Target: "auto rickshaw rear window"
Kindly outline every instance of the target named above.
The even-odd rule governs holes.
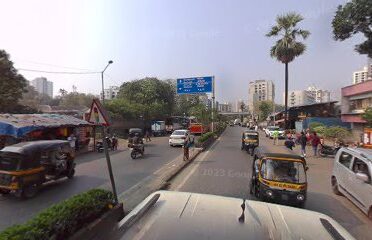
[[[293,183],[306,183],[306,175],[303,163],[294,161],[277,160],[269,159],[263,159],[261,165],[260,173],[263,178],[267,180],[282,182]]]
[[[7,171],[13,171],[17,170],[21,157],[19,154],[11,153],[6,153],[2,152],[1,154],[0,152],[0,170]]]
[[[256,133],[245,133],[244,136],[245,138],[252,139],[258,139],[258,134]]]

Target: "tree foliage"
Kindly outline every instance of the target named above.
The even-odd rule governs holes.
[[[208,108],[202,104],[198,104],[198,105],[192,107],[190,111],[190,115],[195,116],[198,120],[198,121],[204,125],[207,125],[211,122],[212,118],[212,111]]]
[[[368,107],[365,111],[365,112],[362,116],[362,118],[366,121],[367,121],[368,126],[371,127],[372,127],[372,107]]]
[[[361,54],[368,54],[369,57],[372,57],[372,0],[353,0],[348,2],[343,6],[339,5],[335,15],[332,22],[334,38],[336,40],[343,41],[359,33],[363,34],[366,39],[365,41],[355,46],[356,51]]]
[[[68,108],[85,107],[90,107],[92,103],[92,101],[95,97],[94,95],[90,94],[89,94],[74,92],[69,93],[65,92],[60,98],[60,106]]]
[[[24,77],[20,74],[17,71],[14,67],[12,60],[11,62],[7,52],[3,50],[0,50],[0,112],[13,112],[17,106],[19,101],[22,97],[23,92],[24,92],[27,85]]]
[[[268,100],[266,101],[261,101],[257,102],[258,107],[257,108],[259,111],[259,119],[263,120],[267,119],[267,118],[273,111],[273,102]]]
[[[307,47],[301,42],[297,41],[297,36],[305,39],[310,35],[310,32],[306,30],[303,30],[297,27],[297,24],[303,20],[302,16],[296,13],[289,13],[285,15],[278,16],[276,20],[276,25],[271,28],[270,32],[265,35],[268,37],[275,37],[279,36],[283,37],[276,41],[276,44],[271,48],[270,53],[271,57],[275,58],[279,61],[283,63],[288,63],[292,61],[297,57],[304,53]]]

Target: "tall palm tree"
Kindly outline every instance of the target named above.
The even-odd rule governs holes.
[[[276,25],[271,28],[270,32],[265,35],[268,37],[281,37],[271,49],[270,52],[271,57],[276,59],[281,62],[285,64],[285,122],[284,124],[286,129],[288,127],[287,123],[288,101],[288,64],[296,58],[304,53],[306,49],[306,47],[302,42],[296,41],[296,37],[301,37],[305,40],[310,34],[310,32],[306,30],[303,30],[297,27],[298,23],[303,20],[302,16],[296,13],[289,13],[285,15],[281,15],[276,18]]]

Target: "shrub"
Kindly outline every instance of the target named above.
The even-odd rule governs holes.
[[[313,131],[322,136],[323,136],[326,130],[326,127],[324,126],[318,126],[314,128]]]
[[[53,239],[58,240],[63,239],[67,239],[80,229],[93,221],[109,210],[112,206],[114,199],[113,194],[108,191],[100,189],[92,189],[91,191],[76,195],[60,203],[54,205],[44,210],[23,225],[16,225],[8,228],[0,233],[0,240],[42,240]]]
[[[330,138],[334,138],[343,139],[349,136],[350,134],[349,130],[345,128],[337,126],[331,126],[333,127],[326,128],[324,132],[324,136]]]
[[[320,127],[320,126],[325,127],[325,125],[319,122],[311,122],[309,125],[309,129],[312,131],[314,131],[315,128]]]
[[[200,143],[202,143],[206,141],[210,138],[215,136],[216,134],[213,132],[208,132],[204,134],[198,139],[199,144]]]

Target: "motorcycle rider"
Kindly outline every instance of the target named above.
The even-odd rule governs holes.
[[[138,148],[141,152],[142,154],[144,151],[144,145],[143,140],[139,135],[139,133],[135,133],[134,137],[130,140],[133,142],[131,142],[133,146],[134,147]]]

